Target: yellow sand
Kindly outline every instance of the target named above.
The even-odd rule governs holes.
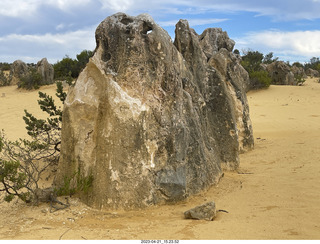
[[[248,95],[255,139],[255,149],[241,156],[241,166],[238,172],[227,172],[218,185],[205,192],[176,205],[155,207],[146,210],[125,212],[121,211],[100,212],[89,208],[74,198],[70,200],[72,204],[70,209],[49,213],[47,204],[42,204],[38,207],[28,206],[20,202],[7,203],[2,202],[0,206],[0,239],[7,239],[196,239],[320,239],[320,83],[315,79],[308,79],[304,86],[299,87],[287,86],[271,86],[268,90],[252,91]],[[0,129],[4,128],[10,138],[16,138],[25,134],[22,118],[24,107],[36,114],[37,108],[37,92],[22,92],[11,87],[0,88]],[[183,212],[197,205],[211,200],[215,201],[218,209],[226,210],[230,213],[220,212],[213,222],[183,219]],[[54,86],[42,88],[54,95]],[[7,94],[1,98],[2,93]]]
[[[46,93],[54,98],[58,106],[62,106],[60,100],[55,96],[56,90],[56,85],[51,85],[49,86],[44,86],[40,89],[35,91],[35,90],[30,91],[22,89],[18,89],[17,86],[0,87],[0,130],[4,128],[7,137],[12,140],[20,138],[18,137],[27,138],[27,133],[25,127],[26,126],[22,117],[25,115],[24,111],[25,109],[37,117],[43,119],[47,117],[47,114],[40,109],[38,103],[39,97],[38,92],[40,91]]]

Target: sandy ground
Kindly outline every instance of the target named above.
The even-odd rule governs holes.
[[[320,239],[320,93],[320,84],[314,79],[308,79],[304,86],[299,87],[285,86],[272,86],[266,90],[249,92],[248,96],[255,139],[255,150],[241,155],[241,165],[238,172],[227,172],[218,185],[205,192],[176,205],[152,207],[146,210],[124,212],[120,211],[100,211],[94,210],[79,202],[76,198],[70,199],[71,207],[50,214],[48,205],[29,206],[17,201],[11,203],[1,202],[0,207],[0,239],[181,239]],[[11,139],[25,134],[24,123],[21,119],[24,107],[36,114],[37,110],[37,92],[21,92],[12,87],[0,88],[0,128],[4,128]],[[183,212],[195,206],[212,200],[216,201],[217,209],[226,210],[230,213],[219,212],[215,221],[184,220]],[[54,86],[42,88],[54,95]]]

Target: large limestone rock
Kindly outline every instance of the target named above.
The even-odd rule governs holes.
[[[98,208],[138,208],[168,202],[176,202],[207,188],[219,180],[223,168],[234,169],[239,165],[239,152],[253,148],[253,138],[248,105],[245,92],[249,82],[248,75],[231,52],[231,40],[226,39],[220,43],[215,35],[221,35],[221,30],[209,29],[199,36],[191,29],[186,21],[179,21],[176,30],[176,39],[173,44],[169,35],[146,14],[133,17],[119,13],[105,19],[96,29],[96,39],[97,45],[94,55],[80,75],[75,85],[69,92],[64,106],[60,163],[56,181],[57,187],[63,185],[65,180],[77,175],[78,189],[89,178],[93,179],[90,189],[81,194],[81,199],[91,206]]]
[[[37,63],[36,68],[39,74],[41,75],[42,79],[42,84],[46,85],[51,84],[54,82],[54,70],[53,65],[52,65],[48,62],[46,58],[43,58]]]
[[[275,61],[267,66],[267,70],[272,79],[272,84],[279,85],[297,85],[297,83],[294,78],[294,75],[290,68],[285,62],[281,61]]]
[[[17,60],[13,62],[12,67],[11,73],[12,77],[12,82],[10,83],[14,85],[17,84],[20,80],[20,78],[28,74],[29,70],[27,64],[20,60]]]
[[[12,72],[13,76],[20,78],[21,77],[27,74],[29,70],[27,64],[20,60],[17,60],[13,62],[12,67]]]

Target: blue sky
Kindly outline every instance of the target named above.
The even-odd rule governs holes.
[[[149,13],[154,19],[159,24],[174,38],[174,26],[179,19],[186,19],[199,35],[205,29],[211,27],[219,27],[228,32],[229,37],[236,41],[236,47],[239,51],[250,49],[259,51],[265,54],[271,52],[282,60],[291,62],[298,61],[303,63],[309,61],[313,57],[320,57],[320,0],[192,0],[163,0],[159,1],[145,0],[0,0],[0,62],[12,62],[18,59],[28,62],[36,62],[45,56],[53,64],[67,55],[73,58],[84,49],[94,50],[95,46],[94,32],[98,24],[108,16],[118,12],[124,12],[133,16],[143,13]]]

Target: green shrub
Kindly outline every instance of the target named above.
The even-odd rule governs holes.
[[[0,63],[0,69],[4,71],[10,71],[11,69],[11,65],[9,63],[3,62],[5,63]]]
[[[7,161],[0,159],[0,182],[4,188],[0,188],[0,192],[1,191],[5,192],[4,200],[8,202],[12,201],[13,200],[15,196],[17,196],[22,200],[26,202],[30,201],[30,193],[22,190],[25,186],[27,182],[27,177],[25,172],[21,171],[21,167],[20,162],[16,161]]]
[[[89,62],[89,58],[93,56],[93,51],[83,50],[80,54],[76,55],[77,59],[73,59],[66,55],[61,61],[59,61],[53,65],[54,69],[55,79],[64,80],[69,80],[73,78],[77,78],[79,75],[82,69],[85,68],[86,64]]]
[[[12,77],[10,74],[9,77],[6,76],[3,71],[0,71],[0,86],[6,86],[10,85],[12,78]]]
[[[257,51],[250,51],[250,50],[246,52],[244,56],[242,56],[242,60],[241,65],[246,69],[248,73],[255,71],[260,70],[260,65],[262,62],[264,56],[263,55],[263,54]]]
[[[66,56],[60,61],[59,61],[53,65],[54,69],[54,75],[55,79],[59,79],[64,80],[70,78],[68,77],[76,78],[79,74],[77,70],[76,65],[77,61],[70,58],[71,57]]]
[[[255,89],[264,88],[268,88],[270,85],[272,80],[267,71],[261,70],[257,70],[259,71],[253,71],[249,73],[249,75],[251,82],[251,86]]]
[[[85,177],[81,175],[80,171],[73,173],[73,175],[69,177],[65,177],[63,186],[57,189],[55,189],[55,191],[58,196],[69,195],[73,195],[80,192],[85,193],[87,193],[92,185],[93,179],[93,177],[91,173],[90,175]]]
[[[61,132],[62,112],[61,108],[56,106],[52,97],[39,91],[39,98],[38,103],[41,109],[50,116],[46,119],[38,119],[30,113],[25,110],[25,115],[23,118],[26,124],[26,130],[31,139],[19,139],[15,141],[11,141],[6,138],[4,132],[0,130],[0,192],[5,192],[5,200],[10,201],[16,196],[26,202],[30,202],[35,194],[35,190],[39,188],[38,183],[44,172],[46,172],[50,166],[56,165],[59,159],[60,146],[61,140]],[[57,91],[56,95],[63,103],[67,94],[63,91],[61,83],[57,83]],[[87,186],[86,180],[83,184]]]
[[[241,65],[245,68],[249,75],[251,88],[254,89],[266,88],[270,86],[272,80],[268,72],[263,69],[262,64],[268,64],[273,62],[277,60],[279,58],[273,58],[273,53],[271,52],[265,56],[261,53],[257,51],[252,51],[250,50],[245,52],[245,54],[242,58]]]
[[[270,64],[278,60],[278,58],[273,58],[273,52],[269,52],[271,53],[266,54],[263,59],[263,63],[266,64]]]
[[[300,74],[296,74],[294,77],[294,79],[297,83],[297,85],[301,85],[299,86],[303,85],[303,84],[306,80],[302,77],[304,76]]]
[[[35,89],[39,89],[41,85],[42,81],[42,78],[40,73],[34,68],[30,68],[29,72],[25,75],[20,78],[20,82],[18,84],[18,88],[24,88],[28,90]]]

